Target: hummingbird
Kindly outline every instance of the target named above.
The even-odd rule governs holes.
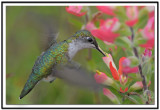
[[[80,30],[66,40],[62,41],[63,42],[55,43],[55,42],[44,52],[39,56],[35,62],[34,67],[33,65],[32,71],[27,81],[24,86],[19,98],[21,99],[29,93],[35,86],[39,81],[43,80],[51,83],[52,82],[57,78],[54,75],[55,73],[58,74],[60,73],[56,73],[56,72],[58,65],[64,65],[68,63],[68,62],[74,65],[75,65],[72,60],[72,59],[79,50],[86,48],[92,48],[97,50],[105,56],[105,54],[99,47],[94,37],[89,31],[85,30]],[[66,75],[67,77],[67,73],[62,75]],[[65,72],[64,70],[63,72]]]

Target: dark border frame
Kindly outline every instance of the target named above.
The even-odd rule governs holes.
[[[3,4],[8,3],[156,3],[157,5],[157,14],[156,12],[157,16],[157,107],[155,108],[131,108],[127,107],[123,108],[117,108],[120,109],[159,109],[159,79],[158,81],[159,75],[159,67],[158,69],[159,65],[159,55],[158,57],[159,53],[159,43],[158,45],[159,37],[159,2],[157,1],[127,1],[129,2],[125,1],[76,1],[78,2],[72,1],[2,1],[1,4],[1,109],[65,109],[63,108],[68,109],[83,109],[86,107],[78,107],[73,108],[73,107],[70,108],[66,107],[68,108],[63,107],[59,108],[37,108],[39,107],[35,108],[31,107],[27,108],[21,107],[23,108],[11,108],[3,107]],[[118,109],[116,108],[104,108],[96,107],[94,108],[90,107],[92,108],[87,107],[86,109]]]

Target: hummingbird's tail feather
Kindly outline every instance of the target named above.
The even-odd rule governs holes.
[[[21,99],[29,93],[34,87],[38,82],[40,80],[36,80],[33,78],[29,79],[31,78],[29,78],[26,83],[20,95],[19,99]]]

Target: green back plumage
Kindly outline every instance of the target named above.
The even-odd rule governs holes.
[[[62,64],[67,62],[66,53],[68,50],[68,43],[72,41],[69,39],[66,41],[64,41],[57,44],[53,45],[47,50],[39,56],[34,65],[32,69],[32,71],[24,87],[24,88],[21,93],[20,98],[20,99],[22,98],[29,93],[38,82],[39,81],[43,78],[50,74],[51,72],[53,67],[58,64]]]

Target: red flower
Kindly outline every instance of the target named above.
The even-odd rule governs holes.
[[[126,21],[126,24],[131,27],[135,25],[138,21],[138,10],[137,6],[127,6],[126,9],[127,12],[126,13],[129,19],[129,20]]]
[[[119,80],[122,84],[125,84],[127,80],[126,78],[127,77],[123,75],[126,74],[131,73],[135,73],[138,72],[138,67],[135,67],[131,68],[130,65],[130,60],[128,58],[122,57],[120,58],[119,63],[119,68],[117,72],[117,69],[114,63],[111,55],[109,54],[105,57],[103,57],[103,60],[110,69],[111,72],[113,77],[115,80]]]
[[[70,7],[66,7],[66,11],[71,14],[75,15],[76,16],[80,16],[78,17],[85,15],[87,13],[85,12],[80,12],[82,8],[82,6],[68,6]]]
[[[113,43],[117,36],[118,38],[119,34],[115,33],[114,32],[118,30],[120,26],[119,20],[116,18],[112,18],[114,19],[108,19],[104,21],[105,20],[100,20],[100,28],[98,29],[91,30],[91,33],[98,38],[104,41],[105,41]]]
[[[116,14],[113,12],[113,8],[115,7],[111,6],[96,6],[98,10],[99,10],[104,13],[108,15],[114,16]]]

